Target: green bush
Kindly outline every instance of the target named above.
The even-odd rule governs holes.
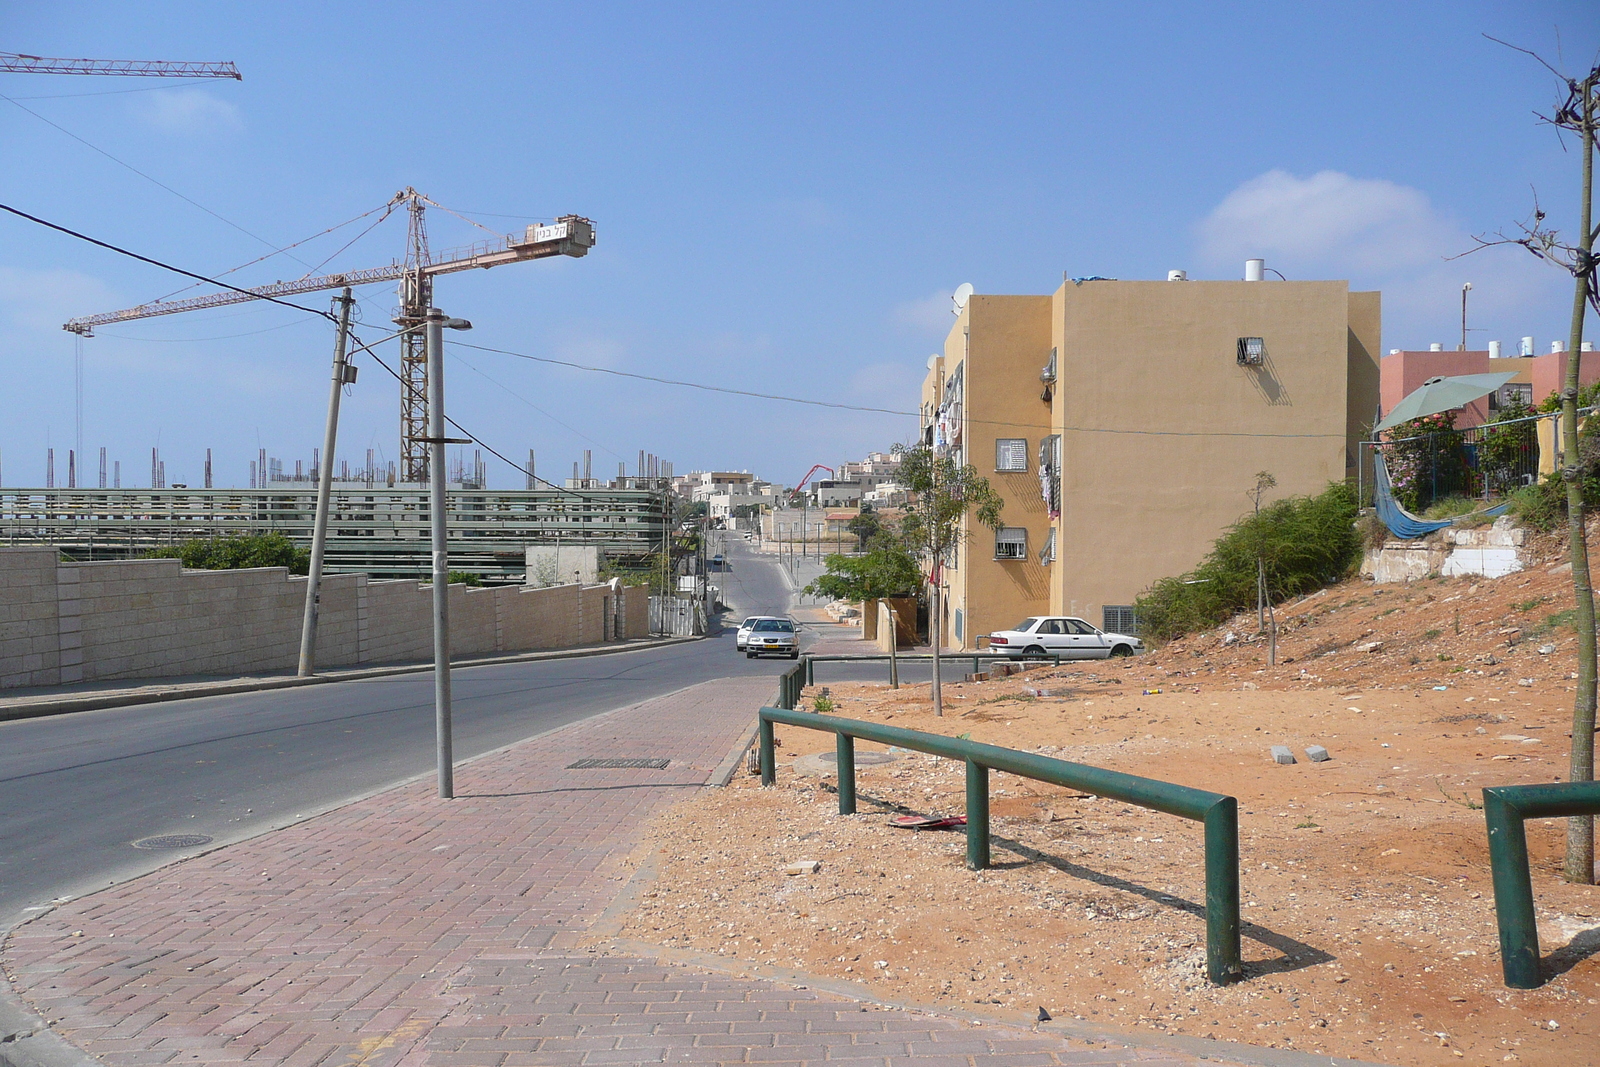
[[[1135,608],[1144,635],[1160,642],[1206,629],[1256,604],[1258,558],[1265,563],[1268,592],[1274,603],[1308,592],[1348,576],[1360,560],[1362,538],[1355,525],[1357,513],[1355,493],[1347,483],[1332,483],[1318,496],[1286,498],[1240,520],[1215,542],[1212,550],[1193,572],[1156,581],[1138,600]]]
[[[303,575],[309,573],[310,549],[298,547],[283,534],[274,532],[266,534],[190,540],[145,553],[143,558],[178,558],[184,567],[192,569],[238,569],[268,567],[287,567],[291,573]]]

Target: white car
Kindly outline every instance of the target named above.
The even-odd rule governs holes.
[[[1144,643],[1137,637],[1103,631],[1076,617],[1044,617],[1026,618],[1014,628],[989,634],[990,650],[1014,658],[1056,656],[1066,659],[1096,659],[1130,656],[1145,650]]]
[[[796,626],[791,620],[778,618],[764,618],[756,620],[746,638],[745,651],[747,658],[753,658],[765,654],[778,654],[795,660],[799,657],[798,638]]]
[[[766,616],[753,616],[745,618],[736,632],[735,643],[737,651],[745,651],[749,635],[755,624],[760,621],[777,618]]]

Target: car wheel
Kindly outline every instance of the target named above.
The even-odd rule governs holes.
[[[1118,644],[1112,648],[1109,655],[1113,658],[1130,657],[1133,653],[1131,647],[1125,644]]]
[[[1030,657],[1043,657],[1047,654],[1045,649],[1041,646],[1036,645],[1027,647],[1024,652],[1024,655]]]
[[[789,658],[796,661],[799,657],[799,651],[795,651],[790,654]]]
[[[747,651],[746,654],[747,658],[750,659],[756,658],[756,653],[752,651]]]

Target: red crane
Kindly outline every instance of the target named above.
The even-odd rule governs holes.
[[[789,501],[791,505],[803,495],[802,490],[816,472],[820,470],[827,471],[831,477],[835,472],[833,468],[820,464],[815,464],[807,473],[796,486],[789,496]]]

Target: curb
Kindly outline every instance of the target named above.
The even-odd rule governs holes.
[[[358,668],[307,677],[274,677],[215,683],[198,683],[154,691],[129,690],[21,704],[0,704],[0,722],[146,704],[377,678],[433,671],[433,663]],[[451,662],[452,669],[589,657],[660,648],[705,639],[701,637],[669,637],[580,650],[546,650]]]

